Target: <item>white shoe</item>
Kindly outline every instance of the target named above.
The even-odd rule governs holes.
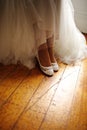
[[[46,67],[42,66],[40,62],[39,57],[37,55],[37,59],[39,63],[39,65],[43,73],[49,76],[52,76],[54,74],[53,67],[52,66]]]
[[[51,64],[55,73],[56,72],[59,70],[59,67],[57,63],[55,62],[56,63],[51,63]]]

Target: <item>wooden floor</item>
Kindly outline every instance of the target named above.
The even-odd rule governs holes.
[[[48,77],[42,74],[38,67],[34,69],[29,71],[28,69],[20,65],[16,66],[13,65],[7,66],[0,65],[0,130],[87,130],[87,59],[74,65],[67,65],[60,63],[59,62],[60,67],[59,71],[55,73],[53,77]]]

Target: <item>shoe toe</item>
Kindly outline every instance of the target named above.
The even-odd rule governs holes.
[[[50,69],[44,72],[49,76],[52,76],[54,73],[53,69]]]
[[[46,74],[48,76],[52,76],[54,73],[53,68],[51,67],[41,67],[41,69],[45,75]]]
[[[53,70],[55,71],[55,72],[59,70],[59,67],[57,63],[52,63]]]

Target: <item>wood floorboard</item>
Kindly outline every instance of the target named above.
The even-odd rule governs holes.
[[[84,92],[84,87],[87,87],[87,82],[86,84],[87,80],[87,73],[85,73],[87,68],[87,60],[83,62],[81,68],[79,76],[79,79],[77,83],[76,89],[74,94],[74,98],[73,98],[71,110],[67,124],[67,130],[86,130],[87,128],[87,116],[86,118],[87,112],[87,90],[85,91]],[[84,96],[85,94],[85,98]],[[86,114],[83,114],[84,113]]]
[[[12,65],[5,66],[1,64],[0,65],[0,84],[2,80],[3,81],[13,70],[14,72],[14,70],[16,66]]]
[[[1,81],[0,88],[0,99],[4,101],[3,102],[2,105],[0,102],[0,108],[3,104],[4,103],[7,101],[5,100],[9,100],[7,99],[11,96],[21,83],[22,81],[25,77],[28,72],[27,70],[26,70],[22,67],[18,67],[20,66],[16,67],[15,71],[14,71],[7,76],[8,77],[4,79],[2,83]]]

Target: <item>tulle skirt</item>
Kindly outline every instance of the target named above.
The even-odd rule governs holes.
[[[33,25],[40,22],[40,18],[35,9],[33,5],[32,1],[28,0],[1,0],[0,3],[0,8],[1,12],[0,17],[0,62],[6,64],[15,63],[20,62],[24,65],[30,68],[34,66],[34,62],[33,61],[36,51],[36,41],[35,36],[34,29]]]
[[[54,35],[55,39],[55,50],[56,56],[60,58],[64,63],[70,63],[75,62],[80,59],[80,60],[87,57],[87,49],[86,42],[84,37],[77,28],[74,21],[74,12],[71,0],[61,0],[36,0],[38,1],[32,0],[1,0],[0,3],[0,54],[0,62],[6,64],[21,62],[21,63],[29,68],[33,68],[35,64],[34,60],[38,46],[47,41],[45,40],[53,35]]]
[[[87,49],[86,40],[84,36],[82,34],[78,29],[76,26],[74,19],[74,10],[71,0],[63,0],[61,1],[60,14],[60,23],[59,34],[59,38],[56,42],[55,49],[57,57],[59,57],[60,60],[65,63],[68,64],[74,63],[85,58],[87,58]]]

